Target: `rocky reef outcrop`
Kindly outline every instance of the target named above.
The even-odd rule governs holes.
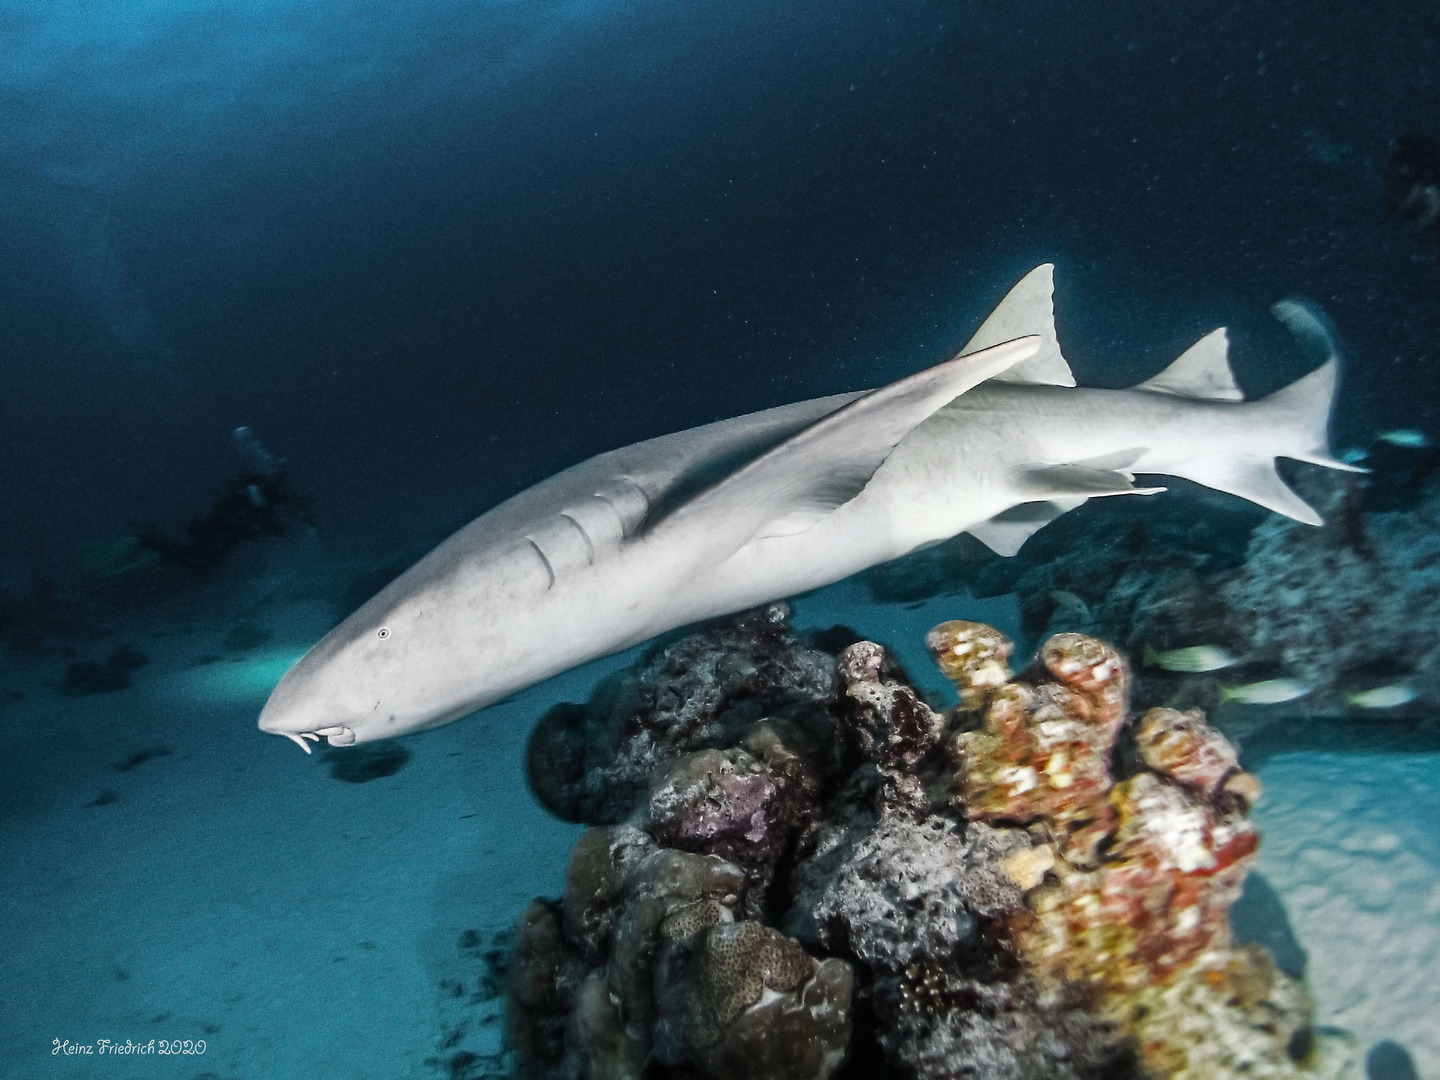
[[[543,806],[566,821],[609,824],[626,819],[658,766],[692,750],[735,746],[751,724],[762,717],[800,715],[830,700],[836,683],[833,657],[801,641],[787,625],[788,607],[774,603],[653,649],[639,664],[605,679],[585,705],[562,704],[545,715],[531,735],[527,758],[530,787]]]
[[[1309,997],[1258,945],[1232,942],[1227,916],[1259,841],[1245,814],[1260,792],[1226,740],[1198,711],[1129,711],[1130,666],[1098,639],[1067,632],[1051,637],[1026,671],[1011,673],[1011,642],[990,627],[960,621],[935,627],[926,644],[959,695],[953,710],[932,710],[878,644],[855,641],[833,658],[789,632],[779,604],[665,645],[560,722],[548,715],[532,740],[531,772],[542,800],[597,823],[574,846],[561,900],[535,900],[520,919],[510,976],[509,1032],[522,1075],[539,1078],[745,1078],[916,1077],[926,1080],[1213,1080],[1336,1075],[1311,1029]],[[584,754],[583,771],[568,757],[548,770],[546,746]],[[675,733],[656,726],[657,710],[681,719]]]
[[[1015,559],[993,556],[968,537],[870,572],[871,585],[884,597],[913,597],[963,589],[981,596],[1013,591],[1020,599],[1023,631],[1037,641],[1064,630],[1092,634],[1135,658],[1204,644],[1225,651],[1230,660],[1215,671],[1178,671],[1143,665],[1133,673],[1132,694],[1138,705],[1214,711],[1232,697],[1238,702],[1216,717],[1229,733],[1242,738],[1273,724],[1265,739],[1287,739],[1279,727],[1301,719],[1297,737],[1309,738],[1322,723],[1327,741],[1357,739],[1409,748],[1440,746],[1440,728],[1430,718],[1440,700],[1440,449],[1401,447],[1379,442],[1367,454],[1367,476],[1298,467],[1289,482],[1325,519],[1319,529],[1208,494],[1203,515],[1189,501],[1136,507],[1103,499],[1063,517],[1033,538]],[[1271,697],[1248,689],[1282,679],[1288,684]]]

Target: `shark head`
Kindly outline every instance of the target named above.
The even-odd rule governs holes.
[[[280,680],[260,714],[258,725],[263,732],[285,736],[310,753],[309,743],[325,738],[332,747],[370,742],[436,726],[472,711],[473,685],[458,690],[453,674],[464,665],[457,665],[455,628],[436,616],[436,583],[417,589],[401,588],[403,577],[365,604],[308,651]]]

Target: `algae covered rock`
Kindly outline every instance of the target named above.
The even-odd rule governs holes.
[[[799,714],[832,698],[836,677],[833,657],[803,643],[788,627],[788,607],[780,602],[716,623],[699,632],[653,648],[638,665],[605,679],[587,704],[563,704],[548,712],[530,736],[526,767],[532,791],[548,810],[565,820],[593,824],[611,824],[628,818],[658,767],[685,753],[711,748],[724,749],[736,745],[755,722],[770,716]]]
[[[537,900],[520,920],[510,982],[510,1039],[524,1076],[641,1078],[651,1061],[699,1068],[704,1077],[788,1080],[825,1080],[841,1062],[850,1039],[851,967],[841,959],[815,960],[796,941],[757,921],[736,921],[747,881],[740,867],[722,858],[658,847],[629,825],[587,831],[571,854],[562,922],[549,905]]]
[[[671,1065],[693,1062],[706,1077],[723,1080],[763,1077],[778,1080],[824,1080],[839,1066],[850,1041],[851,968],[845,961],[833,958],[817,962],[796,941],[756,921],[746,921],[714,926],[696,936],[692,944],[671,949],[660,981],[661,1016],[657,1028],[657,1058]]]

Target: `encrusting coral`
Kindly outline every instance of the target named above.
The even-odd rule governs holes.
[[[827,677],[814,670],[814,655],[771,614],[750,615],[659,650],[630,676],[629,701],[663,702],[672,716],[714,715],[714,701],[745,699],[736,666],[714,675],[725,693],[687,681],[702,702],[670,697],[652,683],[677,655],[749,655],[748,669],[773,689],[775,670],[792,671],[782,714],[726,721],[727,741],[701,748],[675,740],[589,737],[587,750],[609,787],[577,778],[553,786],[546,801],[588,807],[611,821],[584,834],[573,849],[562,902],[535,901],[521,919],[511,971],[510,1036],[523,1075],[540,1078],[673,1078],[825,1080],[834,1075],[989,1080],[1214,1080],[1335,1076],[1310,1026],[1310,999],[1257,945],[1232,942],[1227,918],[1259,839],[1244,815],[1260,791],[1224,738],[1197,712],[1153,709],[1133,721],[1128,714],[1129,666],[1113,648],[1075,633],[1053,636],[1027,671],[1011,675],[1011,643],[990,627],[957,621],[934,628],[926,642],[961,702],[941,714],[907,683],[881,646],[861,641],[844,648]],[[782,659],[772,664],[740,646],[738,627],[762,625]],[[644,733],[612,708],[606,730]]]

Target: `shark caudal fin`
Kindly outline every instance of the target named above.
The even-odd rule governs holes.
[[[1296,445],[1283,456],[1338,470],[1364,473],[1365,469],[1333,458],[1328,448],[1328,428],[1340,372],[1340,355],[1333,324],[1319,305],[1304,298],[1290,297],[1272,305],[1272,313],[1297,337],[1308,356],[1322,362],[1314,371],[1265,399],[1262,403],[1273,410],[1277,419],[1290,417],[1288,428],[1293,434]]]
[[[1300,522],[1317,526],[1324,523],[1318,513],[1280,479],[1271,454],[1343,471],[1366,471],[1333,458],[1328,447],[1328,427],[1339,379],[1340,359],[1333,328],[1323,310],[1310,301],[1291,297],[1274,305],[1271,312],[1290,329],[1310,357],[1324,361],[1314,371],[1252,405],[1257,411],[1253,424],[1264,434],[1269,453],[1252,457],[1241,452],[1198,459],[1173,473],[1202,484],[1235,495]],[[1222,392],[1190,395],[1234,399],[1229,392],[1233,385],[1222,353],[1213,354],[1208,374],[1195,374],[1191,380]],[[1158,382],[1183,364],[1184,357],[1152,382]],[[1216,336],[1212,334],[1185,355],[1189,356]],[[1147,388],[1174,393],[1185,392],[1158,385]],[[1225,375],[1220,375],[1216,363],[1225,367]]]

